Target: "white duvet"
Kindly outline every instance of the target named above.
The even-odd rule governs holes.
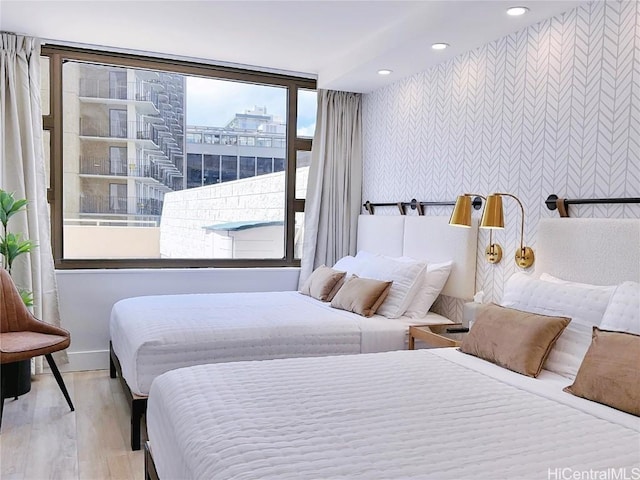
[[[209,363],[272,359],[278,358],[378,352],[405,348],[409,323],[449,322],[445,318],[432,313],[425,319],[388,319],[377,316],[368,318],[333,308],[327,304],[295,292],[253,293],[238,293],[152,296],[131,298],[117,302],[111,311],[110,336],[114,350],[121,364],[123,376],[132,392],[138,395],[147,395],[153,379],[163,373],[177,368]]]
[[[157,378],[151,388],[147,413],[148,434],[159,477],[164,480],[183,479],[439,479],[494,479],[605,478],[601,477],[561,477],[574,472],[623,472],[629,477],[640,472],[640,418],[560,392],[567,380],[545,371],[540,379],[529,379],[449,348],[359,355],[206,365],[173,371]]]

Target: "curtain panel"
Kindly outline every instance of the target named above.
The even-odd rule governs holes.
[[[15,194],[15,198],[26,198],[28,202],[26,213],[21,212],[10,219],[10,229],[33,241],[38,246],[31,252],[17,258],[13,266],[12,275],[16,284],[33,292],[35,316],[48,323],[60,325],[56,279],[50,237],[50,222],[47,199],[46,169],[43,146],[42,110],[40,96],[40,43],[37,39],[3,32],[0,36],[0,128],[2,141],[0,147],[0,188]],[[36,374],[41,370],[41,359],[36,365]],[[59,361],[66,362],[66,355],[58,356]]]
[[[312,150],[305,208],[305,215],[303,253],[301,262],[300,285],[302,285],[315,268],[323,264],[331,266],[341,257],[355,253],[357,222],[361,209],[362,172],[363,164],[362,111],[362,94],[335,91],[319,90],[316,127]]]

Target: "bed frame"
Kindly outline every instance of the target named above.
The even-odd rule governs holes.
[[[122,369],[118,358],[113,350],[112,342],[110,341],[109,345],[110,353],[110,377],[114,378],[118,377],[130,407],[131,413],[131,417],[130,442],[132,450],[139,450],[141,442],[141,420],[146,411],[148,398],[134,394],[130,389],[125,380],[122,374]]]
[[[467,300],[471,299],[475,292],[476,253],[477,249],[478,223],[475,218],[471,228],[454,228],[449,226],[449,217],[438,216],[370,215],[359,215],[357,249],[392,256],[409,256],[417,259],[438,262],[452,260],[453,266],[447,282],[442,290],[442,294]],[[141,421],[147,407],[147,397],[133,394],[122,375],[121,366],[110,341],[110,378],[119,377],[122,387],[131,409],[131,432],[130,439],[132,451],[141,450]]]
[[[153,457],[151,453],[149,442],[147,440],[144,447],[145,454],[144,458],[145,470],[145,480],[159,480],[156,468]]]

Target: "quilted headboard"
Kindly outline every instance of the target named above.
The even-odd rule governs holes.
[[[475,292],[475,281],[478,226],[476,218],[471,228],[461,228],[449,226],[449,217],[435,216],[407,216],[359,215],[357,249],[392,256],[406,256],[435,263],[452,260],[453,264],[452,271],[442,292],[443,295],[464,299],[471,299]]]
[[[609,285],[628,280],[640,282],[640,219],[621,219],[557,218],[555,219],[541,219],[538,228],[535,271],[536,277],[545,272],[567,280],[600,285]]]

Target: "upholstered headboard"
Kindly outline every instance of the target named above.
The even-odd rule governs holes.
[[[540,219],[537,238],[535,271],[536,277],[545,272],[567,280],[600,285],[616,284],[626,280],[640,282],[640,219],[617,219],[557,218],[555,219]]]
[[[451,273],[442,291],[443,295],[465,299],[471,299],[475,292],[475,281],[478,226],[476,219],[470,229],[449,226],[449,217],[423,216],[361,215],[359,218],[357,248],[363,250],[390,256],[406,256],[435,263],[452,260],[453,264]]]

